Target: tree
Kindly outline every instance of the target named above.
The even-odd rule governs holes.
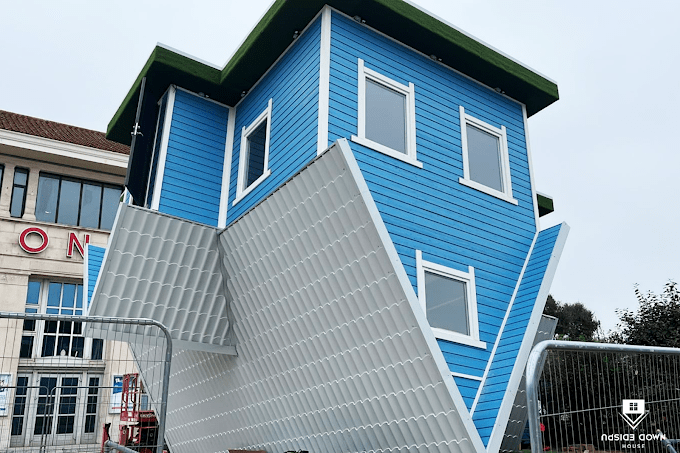
[[[620,320],[617,331],[610,336],[610,341],[618,343],[633,344],[655,346],[680,347],[680,331],[678,327],[680,323],[680,289],[675,281],[670,281],[664,285],[663,292],[659,296],[651,291],[643,294],[636,284],[635,293],[639,303],[638,311],[622,310],[617,311]]]
[[[589,310],[580,302],[572,303],[563,303],[555,300],[552,295],[549,295],[545,304],[544,314],[556,317],[559,320],[556,329],[556,334],[561,338],[583,341],[592,341],[596,336],[600,323],[596,318],[593,313]]]

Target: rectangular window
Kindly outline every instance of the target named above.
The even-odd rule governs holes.
[[[437,338],[480,348],[486,348],[486,343],[480,341],[479,336],[474,269],[470,266],[465,272],[423,260],[421,251],[417,250],[416,254],[418,289],[419,300],[425,312],[432,331]]]
[[[41,173],[39,179],[38,190],[36,202],[36,219],[41,221],[108,230],[112,228],[123,187],[56,175]]]
[[[268,177],[271,172],[268,166],[271,125],[272,107],[272,99],[270,99],[266,110],[260,114],[260,116],[247,127],[242,127],[241,142],[240,147],[238,176],[236,197],[233,204],[235,204],[248,194],[264,180]]]
[[[89,382],[87,400],[84,433],[95,433],[96,429],[96,416],[97,412],[100,377],[90,377]]]
[[[29,378],[26,376],[19,376],[17,379],[17,386],[15,392],[14,404],[13,408],[12,419],[11,435],[16,436],[23,434],[24,420],[26,413],[27,387]]]
[[[357,136],[352,136],[353,141],[375,150],[386,154],[422,168],[422,163],[418,162],[416,156],[415,97],[415,90],[413,82],[406,86],[364,66],[364,60],[358,59],[358,115]]]
[[[461,134],[463,158],[463,169],[464,175],[459,181],[463,184],[514,204],[519,204],[513,197],[510,177],[509,158],[507,146],[507,137],[505,125],[497,128],[465,113],[464,107],[460,105]]]
[[[20,358],[47,357],[67,357],[84,358],[92,360],[102,360],[104,347],[102,339],[88,339],[83,336],[84,325],[80,322],[61,320],[50,320],[48,321],[25,321],[24,326],[20,352]],[[25,312],[30,313],[43,313],[55,315],[83,315],[83,285],[78,283],[58,282],[46,280],[29,280]]]
[[[24,214],[29,172],[28,169],[19,168],[15,168],[14,173],[14,178],[10,209],[10,215],[13,217],[21,218]]]

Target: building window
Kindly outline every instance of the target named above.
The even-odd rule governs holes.
[[[486,349],[486,343],[480,341],[479,336],[474,269],[470,265],[467,272],[461,271],[423,260],[421,251],[416,251],[418,291],[419,300],[426,314],[429,323],[435,336],[441,339]]]
[[[416,158],[415,95],[413,82],[406,86],[364,66],[364,60],[358,59],[358,119],[357,136],[352,136],[352,141],[422,168],[422,163],[418,162]]]
[[[96,429],[97,408],[98,406],[100,377],[90,377],[89,380],[87,401],[84,433],[95,433]]]
[[[12,419],[11,435],[14,436],[22,435],[24,426],[24,418],[26,414],[27,390],[29,380],[29,376],[18,376],[17,381],[17,386],[15,392],[14,404],[13,408]]]
[[[464,176],[460,179],[460,183],[514,204],[519,204],[513,197],[511,184],[506,130],[505,126],[497,128],[465,113],[464,107],[460,105],[460,113]]]
[[[271,121],[272,109],[272,99],[270,99],[266,110],[260,114],[260,116],[247,127],[242,128],[241,138],[238,176],[236,197],[234,203],[235,204],[249,193],[271,174],[269,167],[269,156]]]
[[[4,169],[5,169],[4,165],[0,164],[0,189],[2,186],[4,173]]]
[[[24,324],[20,352],[20,358],[28,359],[40,357],[69,357],[94,360],[103,360],[103,340],[86,338],[83,334],[84,326],[81,322],[58,320],[37,321],[27,320]],[[43,280],[30,280],[28,287],[25,312],[30,313],[42,313],[60,315],[83,315],[83,284]]]
[[[56,175],[40,173],[36,204],[36,219],[41,221],[108,230],[112,228],[122,191],[122,187]]]
[[[29,172],[27,169],[19,168],[15,168],[14,173],[14,178],[10,209],[10,215],[13,217],[21,218],[24,214]]]

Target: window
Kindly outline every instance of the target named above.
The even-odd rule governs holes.
[[[15,391],[14,408],[13,406],[11,435],[14,436],[23,434],[24,420],[26,413],[27,386],[28,386],[29,377],[25,376],[18,376],[17,381],[17,386]]]
[[[97,429],[98,412],[107,406],[102,405],[100,387],[103,376],[80,372],[64,374],[60,373],[46,373],[38,371],[32,374],[22,374],[18,376],[13,406],[11,432],[12,437],[10,445],[14,447],[36,445],[43,441],[42,435],[53,435],[56,442],[72,442],[78,432],[82,433],[79,439],[84,443],[94,443]]]
[[[460,113],[464,177],[460,178],[460,183],[517,205],[518,201],[513,198],[510,176],[506,129],[503,125],[500,129],[473,117],[465,113],[463,106],[460,106]]]
[[[29,172],[27,169],[19,168],[15,168],[14,173],[14,178],[10,209],[10,216],[21,218],[24,214]]]
[[[406,86],[370,69],[366,68],[363,59],[358,59],[358,119],[357,136],[352,136],[352,141],[422,168],[422,164],[416,160],[415,98],[415,91],[413,82]]]
[[[262,182],[271,172],[268,167],[270,139],[272,104],[272,99],[270,99],[266,110],[252,123],[247,127],[243,127],[241,137],[238,178],[236,196],[234,205],[244,197]]]
[[[36,204],[36,219],[41,221],[108,230],[112,228],[122,191],[122,187],[56,175],[41,173],[39,180]]]
[[[103,360],[103,340],[86,338],[83,334],[84,325],[80,322],[56,320],[38,321],[26,320],[24,324],[20,352],[20,358],[27,359],[42,357],[69,357],[82,359]],[[41,313],[61,315],[83,315],[83,284],[43,280],[30,280],[28,287],[25,312],[30,313]]]
[[[461,271],[423,260],[421,251],[417,250],[416,254],[418,291],[418,296],[434,334],[437,338],[486,349],[486,344],[479,339],[474,268],[469,267],[467,272]]]

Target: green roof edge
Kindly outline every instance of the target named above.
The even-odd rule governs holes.
[[[158,98],[171,82],[190,90],[206,92],[213,99],[228,105],[236,105],[243,91],[248,91],[285,50],[293,40],[293,31],[300,31],[312,20],[325,4],[329,5],[350,16],[358,15],[365,19],[368,25],[427,55],[435,54],[447,65],[495,89],[500,89],[510,97],[526,105],[528,116],[532,115],[559,99],[557,84],[410,4],[401,0],[276,0],[240,46],[221,71],[204,63],[157,45],[107,127],[107,139],[129,145],[142,78],[147,76],[147,89]]]

